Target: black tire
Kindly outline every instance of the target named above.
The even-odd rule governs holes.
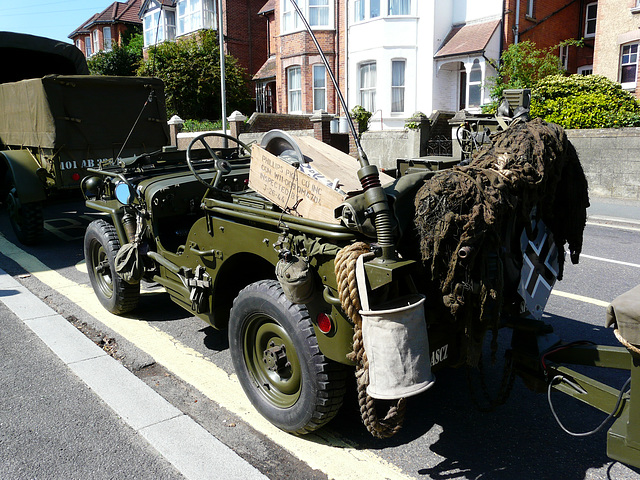
[[[8,187],[8,192],[5,200],[11,225],[18,240],[25,245],[33,245],[37,243],[41,240],[44,227],[44,221],[42,204],[40,202],[28,203],[22,203],[19,198],[12,175],[8,171],[6,180]]]
[[[115,258],[120,247],[120,243],[115,228],[105,220],[95,220],[88,225],[84,239],[84,254],[90,281],[96,295],[103,306],[110,312],[116,314],[121,314],[131,311],[138,305],[140,285],[127,283],[118,276],[115,269]]]
[[[285,431],[296,434],[305,434],[320,428],[332,419],[341,407],[346,389],[347,368],[326,358],[320,351],[308,311],[304,305],[294,304],[287,300],[279,283],[274,280],[264,280],[249,285],[240,292],[234,301],[229,324],[229,339],[230,351],[235,371],[246,394],[256,409],[273,424]]]

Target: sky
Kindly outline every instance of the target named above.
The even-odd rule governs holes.
[[[69,43],[72,42],[67,36],[89,19],[93,14],[101,12],[116,0],[0,0],[0,31],[6,31],[31,34],[51,38]]]

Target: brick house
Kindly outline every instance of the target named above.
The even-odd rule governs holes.
[[[487,79],[496,74],[494,66],[505,47],[517,41],[533,40],[539,48],[553,47],[565,39],[585,37],[585,46],[580,48],[572,46],[559,49],[558,54],[569,73],[592,73],[597,2],[586,0],[409,0],[297,0],[313,28],[346,97],[349,109],[359,104],[375,114],[370,129],[402,128],[407,118],[418,110],[430,114],[434,109],[479,111],[481,105],[489,101]],[[315,48],[288,0],[268,0],[259,13],[266,18],[269,38],[267,60],[255,76],[258,111],[284,113],[310,114],[319,109],[340,115],[334,92]]]
[[[143,0],[139,15],[143,23],[144,41],[145,49],[165,41],[174,41],[205,29],[218,30],[217,10],[218,0]],[[267,39],[267,26],[258,13],[264,4],[264,0],[222,0],[224,40],[226,53],[235,57],[251,76],[255,74],[267,58],[267,50],[265,46]]]
[[[110,51],[113,44],[121,44],[124,32],[140,28],[142,23],[138,17],[142,0],[130,0],[126,2],[114,2],[101,12],[94,15],[81,26],[75,30],[68,36],[79,50],[83,52],[86,58],[100,51]]]
[[[597,22],[595,36],[595,51],[593,69],[593,73],[603,75],[612,80],[621,83],[623,88],[632,93],[635,97],[640,99],[640,88],[637,88],[638,82],[638,55],[640,47],[640,1],[634,0],[598,0]]]
[[[269,33],[268,58],[254,77],[256,84],[257,107],[259,111],[296,114],[311,114],[318,109],[339,114],[338,100],[321,58],[313,42],[289,1],[277,0],[264,1],[260,14],[266,18],[267,29]],[[330,66],[340,83],[341,90],[345,92],[346,82],[345,65],[346,29],[346,0],[298,0],[297,4],[300,6],[311,26],[326,56]]]
[[[559,48],[557,52],[563,66],[569,73],[591,74],[593,70],[594,44],[596,32],[596,20],[598,12],[598,1],[590,0],[506,0],[506,7],[504,12],[503,47],[523,41],[529,40],[534,42],[538,48],[544,49],[552,47],[567,39],[584,39],[584,47],[568,46]]]

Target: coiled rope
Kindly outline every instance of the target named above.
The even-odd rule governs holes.
[[[389,409],[384,418],[379,419],[376,408],[375,400],[367,394],[366,389],[369,384],[369,366],[362,338],[362,318],[360,314],[361,306],[357,285],[355,265],[358,257],[365,254],[372,255],[368,243],[358,242],[345,247],[338,252],[335,259],[335,272],[338,284],[338,292],[342,308],[354,325],[353,350],[349,358],[356,363],[356,373],[359,407],[362,420],[367,430],[376,438],[388,438],[396,434],[402,427],[406,409],[406,400],[402,398],[398,400]]]
[[[640,349],[626,340],[619,331],[618,328],[614,328],[614,333],[619,342],[629,350],[635,354],[640,356]]]

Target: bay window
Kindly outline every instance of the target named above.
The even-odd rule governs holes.
[[[112,49],[112,45],[111,28],[109,27],[104,27],[103,30],[103,40],[104,50],[109,51],[113,50]]]
[[[301,70],[301,66],[292,66],[287,69],[287,86],[288,108],[288,113],[302,113],[302,93]]]
[[[100,50],[100,46],[99,39],[98,30],[94,30],[91,35],[92,35],[93,43],[93,53],[98,53]]]
[[[411,0],[389,0],[389,4],[388,15],[411,15]]]
[[[326,110],[326,70],[324,65],[313,65],[313,110]]]
[[[481,105],[482,101],[482,71],[478,59],[474,60],[469,76],[468,85],[469,92],[468,103],[468,107],[476,107]]]
[[[147,12],[143,18],[144,40],[145,47],[166,41],[171,41],[175,39],[176,28],[175,23],[175,11],[166,9],[158,9]]]
[[[365,19],[365,0],[355,0],[354,9],[354,15],[355,15],[354,19],[357,23],[357,21],[361,21]]]
[[[179,0],[176,5],[177,11],[177,35],[184,35],[202,29],[216,29],[216,13],[214,0]]]
[[[299,6],[310,26],[320,28],[333,28],[333,14],[334,2],[331,0],[281,0],[282,4],[281,17],[282,32],[287,33],[297,31],[304,28],[304,24],[298,17],[297,12],[292,4],[293,1]]]
[[[405,60],[392,60],[392,92],[391,113],[397,113],[404,112],[405,77],[405,68],[406,64]]]
[[[370,112],[376,112],[376,84],[377,80],[376,69],[376,62],[362,63],[358,68],[359,74],[358,76],[359,80],[359,95],[360,105],[366,110]]]
[[[380,0],[355,0],[354,5],[354,22],[362,21],[369,18],[375,18],[380,16]]]
[[[325,26],[329,25],[329,0],[309,0],[309,24],[312,26]]]

